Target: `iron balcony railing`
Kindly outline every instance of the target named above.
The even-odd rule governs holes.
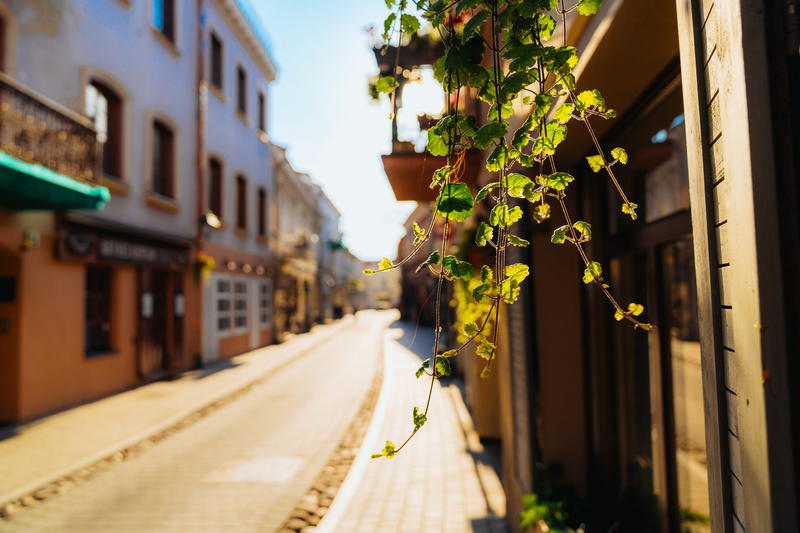
[[[25,87],[6,74],[0,72],[0,150],[14,157],[27,162],[41,165],[63,175],[90,183],[97,183],[100,151],[94,127],[90,120],[43,96]]]

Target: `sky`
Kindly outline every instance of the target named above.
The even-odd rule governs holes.
[[[346,246],[362,260],[376,260],[384,256],[394,259],[403,230],[401,225],[413,209],[414,202],[396,202],[384,172],[380,157],[391,150],[391,131],[388,102],[374,103],[368,95],[368,80],[377,70],[369,36],[364,29],[371,25],[380,26],[388,13],[383,0],[248,0],[258,13],[271,41],[271,54],[278,67],[278,77],[270,91],[269,114],[269,133],[274,143],[287,147],[288,158],[295,169],[307,172],[320,184],[342,214],[341,228]]]

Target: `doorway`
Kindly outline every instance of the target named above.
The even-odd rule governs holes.
[[[182,352],[183,338],[184,293],[183,288],[183,275],[175,272],[147,267],[141,267],[138,272],[139,298],[139,335],[138,366],[140,377],[145,381],[154,381],[165,377],[177,367],[176,358]]]

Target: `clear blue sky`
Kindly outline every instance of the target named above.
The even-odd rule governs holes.
[[[364,30],[369,25],[381,25],[387,12],[384,0],[249,0],[259,14],[272,42],[272,54],[278,66],[278,80],[273,84],[270,95],[270,135],[275,142],[288,148],[289,159],[296,169],[308,172],[324,189],[343,215],[341,228],[345,235],[345,243],[360,259],[371,260],[386,256],[394,258],[398,241],[402,234],[401,224],[414,207],[412,202],[397,203],[383,171],[380,155],[390,151],[390,126],[387,103],[377,104],[371,101],[367,92],[368,78],[377,71],[369,37]]]

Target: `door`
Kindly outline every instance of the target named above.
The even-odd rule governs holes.
[[[18,349],[19,299],[19,291],[20,263],[18,256],[12,252],[0,249],[0,422],[14,422],[17,418],[17,398],[19,355]]]
[[[146,381],[156,380],[167,375],[169,356],[168,334],[173,316],[172,310],[173,306],[172,299],[168,293],[169,289],[169,272],[143,267],[139,271],[139,348],[138,353],[140,377]]]

